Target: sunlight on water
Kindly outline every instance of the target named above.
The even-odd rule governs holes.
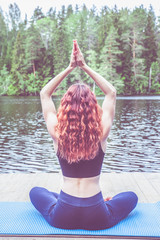
[[[113,125],[108,140],[108,146],[102,168],[103,173],[113,171],[117,172],[126,171],[133,171],[160,172],[160,97],[118,97],[117,100],[116,113]],[[1,120],[0,127],[1,131],[0,148],[0,173],[23,172],[57,172],[61,169],[54,151],[52,141],[47,131],[41,111],[40,101],[38,97],[0,97],[1,106],[0,111]],[[101,105],[103,99],[99,98],[99,102]],[[55,101],[57,106],[59,103],[59,99]]]

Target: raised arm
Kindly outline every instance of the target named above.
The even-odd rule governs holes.
[[[89,75],[95,82],[104,93],[105,94],[105,98],[102,105],[103,114],[102,116],[103,134],[103,140],[105,141],[109,134],[112,124],[115,112],[116,98],[116,90],[111,83],[110,83],[104,78],[99,74],[90,68],[85,62],[83,55],[80,50],[78,44],[77,45],[77,52],[76,57],[77,61],[77,65]]]
[[[74,52],[74,45],[73,47],[70,63],[68,67],[63,71],[47,83],[43,88],[40,93],[41,104],[42,106],[42,110],[47,127],[49,133],[53,139],[53,140],[57,140],[56,132],[55,131],[55,127],[57,124],[57,115],[55,106],[52,100],[52,94],[55,90],[57,87],[68,74],[71,73],[76,66],[76,64]]]
[[[103,135],[103,139],[101,140],[106,140],[109,134],[113,121],[115,113],[116,97],[116,90],[112,85],[111,83],[110,83],[106,80],[100,75],[94,71],[89,67],[86,64],[85,66],[81,68],[91,77],[103,92],[104,92],[105,96],[102,106],[103,113],[102,117]]]

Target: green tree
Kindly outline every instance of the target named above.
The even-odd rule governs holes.
[[[11,72],[12,76],[11,83],[8,88],[8,94],[11,95],[19,95],[24,93],[25,89],[25,82],[24,77],[26,73],[24,68],[25,62],[25,53],[24,36],[24,32],[22,35],[22,32],[18,32],[16,40],[14,46],[12,58],[12,63]]]
[[[116,67],[117,73],[121,75],[121,77],[124,81],[124,94],[131,94],[132,92],[132,86],[131,82],[132,74],[132,52],[130,44],[130,25],[128,24],[129,22],[130,13],[128,9],[126,8],[116,13],[117,12],[113,12],[119,15],[116,17],[115,15],[114,24],[115,28],[117,29],[118,37],[117,39],[116,39],[119,44],[119,49],[121,52],[121,53],[117,55],[117,60],[119,63],[120,64]]]
[[[26,59],[25,63],[25,67],[28,73],[33,73],[35,77],[36,75],[36,71],[38,71],[38,69],[40,61],[43,61],[42,56],[42,55],[44,48],[45,48],[40,35],[38,31],[32,23],[31,25],[27,30],[27,34],[25,44],[25,55]]]
[[[19,31],[19,26],[21,22],[21,13],[19,8],[17,4],[15,3],[9,5],[9,13],[5,16],[7,16],[5,20],[6,20],[7,31],[7,35],[4,42],[3,41],[3,46],[7,45],[5,48],[5,59],[4,63],[9,71],[11,70],[12,55],[13,51],[14,44],[16,40],[18,29]]]
[[[11,76],[8,71],[5,65],[4,65],[1,71],[0,72],[0,95],[4,95],[7,94],[8,88],[10,84],[11,78]]]
[[[123,93],[124,82],[120,75],[117,73],[116,69],[119,64],[120,64],[117,60],[118,55],[122,52],[119,49],[119,44],[116,39],[117,39],[117,33],[115,28],[113,27],[115,26],[111,26],[111,27],[105,42],[105,45],[102,50],[101,56],[101,60],[102,62],[100,68],[100,73],[107,79],[116,87],[117,91],[117,93]]]
[[[66,21],[66,10],[64,6],[62,6],[62,8],[58,15],[58,17],[56,29],[54,34],[55,34],[53,50],[54,58],[54,75],[56,75],[60,72],[65,69],[67,64],[69,64],[69,60],[71,52],[70,49],[70,44],[67,30]],[[66,92],[68,78],[66,78],[61,84],[59,88],[58,88],[63,94],[65,90]]]
[[[73,15],[73,9],[71,4],[67,7],[67,11],[66,15],[67,19],[70,15]]]
[[[14,30],[15,34],[17,30],[18,32],[19,25],[21,21],[21,12],[17,4],[15,2],[14,4],[10,4],[9,7],[9,13],[10,21],[12,28],[12,30]]]
[[[31,16],[32,23],[34,23],[38,20],[44,18],[45,16],[42,11],[42,10],[43,9],[38,6],[34,11],[32,18]]]
[[[119,10],[116,6],[111,10],[105,5],[98,15],[95,5],[89,11],[84,3],[81,9],[77,4],[74,10],[70,4],[66,9],[64,5],[57,14],[56,9],[50,8],[46,15],[39,6],[36,8],[31,19],[25,18],[23,22],[21,19],[21,13],[18,4],[10,4],[8,14],[4,16],[0,8],[0,82],[4,81],[0,90],[0,94],[20,94],[33,95],[38,94],[41,88],[53,77],[64,69],[69,64],[73,41],[73,39],[77,39],[86,61],[88,65],[98,72],[113,83],[117,89],[118,93],[127,94],[134,94],[159,93],[160,45],[160,17],[157,22],[151,6],[148,12],[142,5],[132,10],[125,8]],[[76,69],[62,82],[56,94],[63,94],[70,85],[78,81],[83,81],[95,89],[96,94],[101,94],[101,91],[95,86],[93,81],[80,69]]]
[[[153,62],[150,69],[152,69],[151,76],[150,91],[151,93],[160,94],[160,60],[159,62],[157,61],[158,62]]]
[[[45,49],[44,48],[43,53],[42,60],[40,61],[41,67],[41,76],[43,76],[43,79],[50,77],[50,78],[53,76],[54,72],[54,53],[53,49],[57,47],[55,46],[54,46],[56,39],[56,34],[55,34],[57,31],[56,26],[57,28],[57,23],[56,19],[52,19],[51,17],[45,17],[47,18],[43,18],[37,21],[35,26],[39,33],[41,37],[41,39],[44,45]]]
[[[104,6],[101,11],[100,14],[99,22],[98,27],[98,45],[99,47],[98,52],[100,53],[103,47],[104,47],[105,41],[109,31],[112,21],[111,17],[110,16],[110,9],[106,6]]]
[[[7,33],[8,31],[5,21],[2,10],[0,8],[0,68],[1,70],[4,64],[5,64],[7,51]]]
[[[89,65],[94,71],[99,72],[99,64],[97,62],[97,55],[96,51],[95,51],[91,49],[87,51],[87,59],[86,59]],[[98,95],[102,94],[102,92],[99,88],[99,87],[96,86],[94,81],[89,77],[86,82],[88,85],[92,86],[93,90],[93,92],[97,94]]]
[[[35,95],[39,94],[39,93],[41,89],[42,81],[41,83],[41,78],[39,77],[37,71],[35,75],[32,73],[27,75],[26,86],[26,92],[30,95]]]
[[[136,8],[132,13],[130,20],[129,40],[130,48],[131,46],[132,56],[132,83],[132,93],[134,93],[139,94],[144,93],[147,91],[148,81],[145,75],[145,60],[143,57],[143,52],[145,49],[143,45],[143,42],[145,37],[143,33],[144,33],[145,22],[146,20],[146,16],[141,13],[144,13],[143,8]]]
[[[58,24],[49,17],[45,17],[47,18],[42,18],[36,22],[35,27],[38,31],[41,37],[41,39],[46,49],[46,50],[51,49],[53,48],[54,40],[54,36],[56,29],[56,24]]]
[[[150,7],[147,18],[147,23],[146,25],[144,34],[145,34],[144,44],[145,50],[143,54],[143,55],[145,59],[146,70],[148,73],[153,62],[156,62],[157,58],[157,51],[158,49],[156,37],[156,25],[155,18],[156,20],[152,6],[150,6]]]
[[[56,20],[56,9],[54,9],[51,7],[47,13],[47,17],[49,17],[53,20]]]

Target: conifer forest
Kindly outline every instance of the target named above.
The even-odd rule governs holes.
[[[77,5],[73,8],[73,5],[64,6],[58,11],[52,6],[45,15],[39,6],[34,10],[33,15],[29,20],[27,14],[23,20],[21,17],[21,11],[16,3],[9,5],[7,14],[0,6],[0,95],[12,95],[21,96],[38,95],[43,86],[52,78],[63,70],[69,65],[72,48],[73,39],[77,39],[79,45],[87,64],[115,86],[118,95],[153,95],[160,94],[160,17],[155,16],[152,6],[147,9],[142,5],[131,10],[126,8],[118,9],[116,6],[111,9],[104,5],[99,12],[94,5],[90,10],[84,5],[81,7]],[[93,80],[86,75],[81,69],[77,68],[63,81],[57,89],[55,95],[61,95],[67,90],[69,86],[77,81],[87,83],[95,92],[97,96],[103,94],[96,85],[95,87]]]

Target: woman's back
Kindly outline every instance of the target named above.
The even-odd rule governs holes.
[[[100,147],[99,150],[97,154],[94,159],[88,160],[81,160],[78,162],[72,163],[68,163],[66,159],[62,159],[61,157],[58,157],[59,161],[62,171],[63,177],[63,181],[62,190],[68,194],[78,197],[84,197],[84,198],[92,196],[100,192],[99,179],[104,156],[104,153],[102,149],[100,143]]]
[[[100,192],[99,181],[99,176],[101,172],[102,165],[104,156],[105,146],[106,139],[102,141],[103,136],[102,119],[102,115],[103,111],[97,102],[96,97],[91,91],[87,85],[83,84],[75,84],[70,87],[61,100],[60,106],[58,110],[57,118],[58,124],[57,122],[56,130],[58,134],[56,140],[54,138],[54,143],[57,154],[58,159],[61,167],[64,180],[62,188],[64,192],[74,196],[89,197],[94,195]]]
[[[62,189],[60,193],[51,192],[44,188],[36,187],[30,191],[30,197],[33,204],[37,210],[41,213],[48,223],[55,227],[69,229],[104,229],[113,226],[129,214],[137,203],[137,196],[132,192],[121,193],[115,196],[109,201],[104,201],[99,184],[100,173],[103,161],[107,138],[113,121],[115,109],[116,96],[116,92],[113,86],[101,76],[86,65],[82,54],[76,42],[74,44],[69,67],[49,82],[41,91],[41,98],[42,108],[48,131],[52,137],[62,170],[63,176],[63,182]],[[101,109],[98,105],[96,100],[94,94],[84,86],[77,85],[71,88],[76,91],[67,92],[65,96],[62,100],[58,115],[51,97],[52,93],[60,83],[77,65],[90,76],[106,95]]]

